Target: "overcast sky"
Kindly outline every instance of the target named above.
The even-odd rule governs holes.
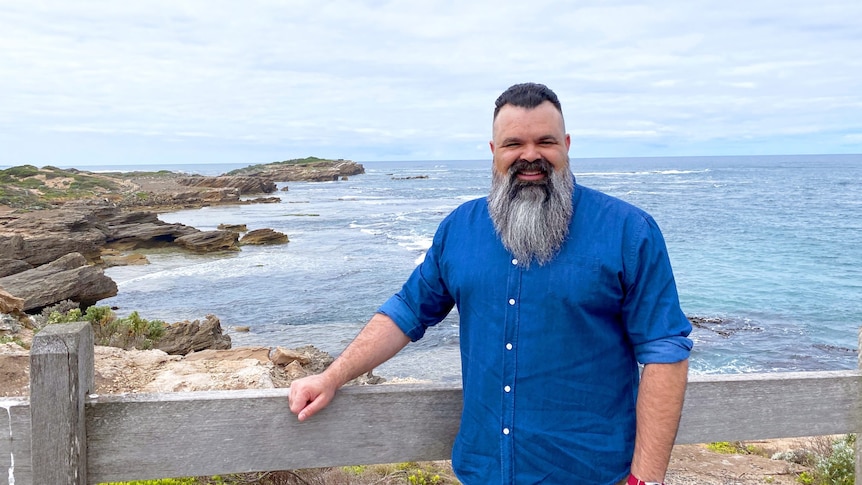
[[[0,0],[0,166],[24,164],[71,166],[126,163],[262,163],[311,155],[360,161],[487,159],[494,99],[510,84],[527,81],[545,83],[559,94],[572,142],[571,157],[862,153],[862,0],[660,0],[647,2],[518,0],[386,1],[379,0],[181,1]]]

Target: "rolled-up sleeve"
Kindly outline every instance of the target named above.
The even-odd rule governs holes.
[[[688,337],[692,329],[691,324],[680,308],[679,298],[664,239],[656,222],[646,214],[629,227],[625,235],[629,243],[624,255],[625,261],[624,281],[626,290],[623,305],[623,318],[638,361],[643,364],[654,363],[673,363],[688,359],[693,343]]]
[[[427,252],[423,262],[416,267],[399,292],[388,299],[377,311],[390,317],[412,341],[419,340],[424,334],[427,328],[436,324],[443,320],[452,309],[455,302],[446,287],[441,276],[439,261],[442,247],[442,229],[438,229],[431,247]]]

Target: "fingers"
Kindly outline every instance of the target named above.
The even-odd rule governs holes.
[[[329,403],[330,399],[327,399],[324,395],[320,394],[314,401],[308,402],[306,406],[302,409],[297,414],[299,421],[304,421],[312,416],[325,407]]]
[[[309,418],[325,407],[332,399],[334,392],[326,389],[318,380],[320,379],[308,378],[308,380],[302,379],[298,380],[291,384],[288,398],[290,410],[297,415],[299,420],[303,421]]]

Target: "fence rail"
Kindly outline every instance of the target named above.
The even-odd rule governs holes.
[[[31,351],[31,397],[0,401],[0,485],[79,484],[318,467],[447,459],[458,427],[461,405],[461,391],[459,386],[403,384],[344,388],[333,402],[313,419],[301,423],[288,411],[287,389],[89,396],[93,381],[93,339],[88,323],[52,326],[36,335]],[[690,376],[677,444],[853,433],[860,429],[861,371],[847,371]]]

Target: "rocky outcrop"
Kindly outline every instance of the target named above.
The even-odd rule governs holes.
[[[223,334],[219,319],[213,315],[207,315],[203,321],[198,320],[179,322],[166,326],[165,334],[156,344],[156,348],[169,354],[180,355],[185,355],[192,352],[208,349],[231,349],[231,340],[229,336]]]
[[[99,262],[102,249],[108,247],[127,249],[168,246],[179,237],[200,231],[195,228],[181,224],[170,224],[159,220],[157,214],[150,212],[124,212],[119,208],[104,204],[69,204],[65,207],[18,214],[14,217],[7,217],[0,226],[0,258],[21,261],[14,267],[21,270],[42,265],[70,253],[81,253],[89,262]],[[4,265],[4,272],[8,272],[11,265]]]
[[[238,233],[228,231],[215,231],[203,233],[195,228],[181,224],[171,224],[161,221],[155,213],[143,211],[126,212],[108,202],[69,203],[62,208],[11,214],[0,220],[0,260],[3,264],[0,280],[9,293],[25,300],[24,311],[34,310],[69,298],[86,306],[101,299],[116,295],[116,284],[103,274],[102,270],[88,265],[146,263],[142,257],[127,258],[115,252],[103,254],[108,249],[122,251],[158,247],[177,247],[199,252],[226,250],[237,250]],[[69,260],[69,254],[77,254],[75,258]]]
[[[150,263],[146,256],[140,253],[122,254],[118,251],[108,249],[101,255],[101,259],[105,268],[117,266],[123,266],[146,265]]]
[[[222,230],[227,230],[237,232],[247,232],[248,230],[246,224],[227,224],[223,223],[218,225],[217,229]]]
[[[248,232],[239,239],[239,243],[242,245],[257,245],[280,244],[289,242],[288,236],[280,232],[267,228],[257,229]]]
[[[2,288],[0,288],[0,314],[16,314],[23,311],[24,307],[24,299],[13,296]]]
[[[177,180],[180,185],[195,187],[224,188],[237,189],[241,195],[259,193],[271,193],[276,191],[276,184],[272,180],[265,178],[250,176],[229,176],[225,175],[212,177],[202,176],[184,177]]]
[[[168,246],[179,238],[200,232],[195,228],[177,223],[166,223],[158,219],[157,213],[141,211],[129,212],[123,212],[115,209],[101,218],[98,226],[106,236],[105,245],[110,248],[125,250]]]
[[[33,266],[21,260],[5,258],[6,259],[0,259],[0,277],[2,277],[22,272],[32,268]]]
[[[81,209],[74,206],[67,209],[53,209],[24,213],[13,218],[7,217],[0,226],[0,258],[19,260],[33,267],[47,263],[72,252],[80,253],[90,260],[98,258],[101,247],[105,244],[107,237],[97,226],[99,216],[91,209]]]
[[[238,243],[239,236],[237,232],[221,230],[198,232],[175,239],[175,243],[181,247],[195,252],[234,251],[239,250]]]
[[[364,166],[353,161],[347,160],[333,160],[309,159],[308,161],[284,163],[275,163],[248,167],[231,173],[239,173],[245,175],[262,177],[273,182],[308,181],[332,181],[346,179],[346,177],[365,173]]]
[[[71,253],[45,265],[13,275],[0,278],[0,286],[13,296],[23,300],[23,311],[37,310],[63,300],[71,300],[77,302],[82,306],[89,306],[102,299],[117,295],[116,282],[104,275],[102,269],[88,265],[86,258],[79,253]]]
[[[141,207],[152,208],[188,208],[227,204],[241,204],[241,191],[235,188],[211,188],[195,189],[179,188],[175,190],[161,190],[157,192],[140,191],[128,194],[116,201],[117,206],[128,208]]]

